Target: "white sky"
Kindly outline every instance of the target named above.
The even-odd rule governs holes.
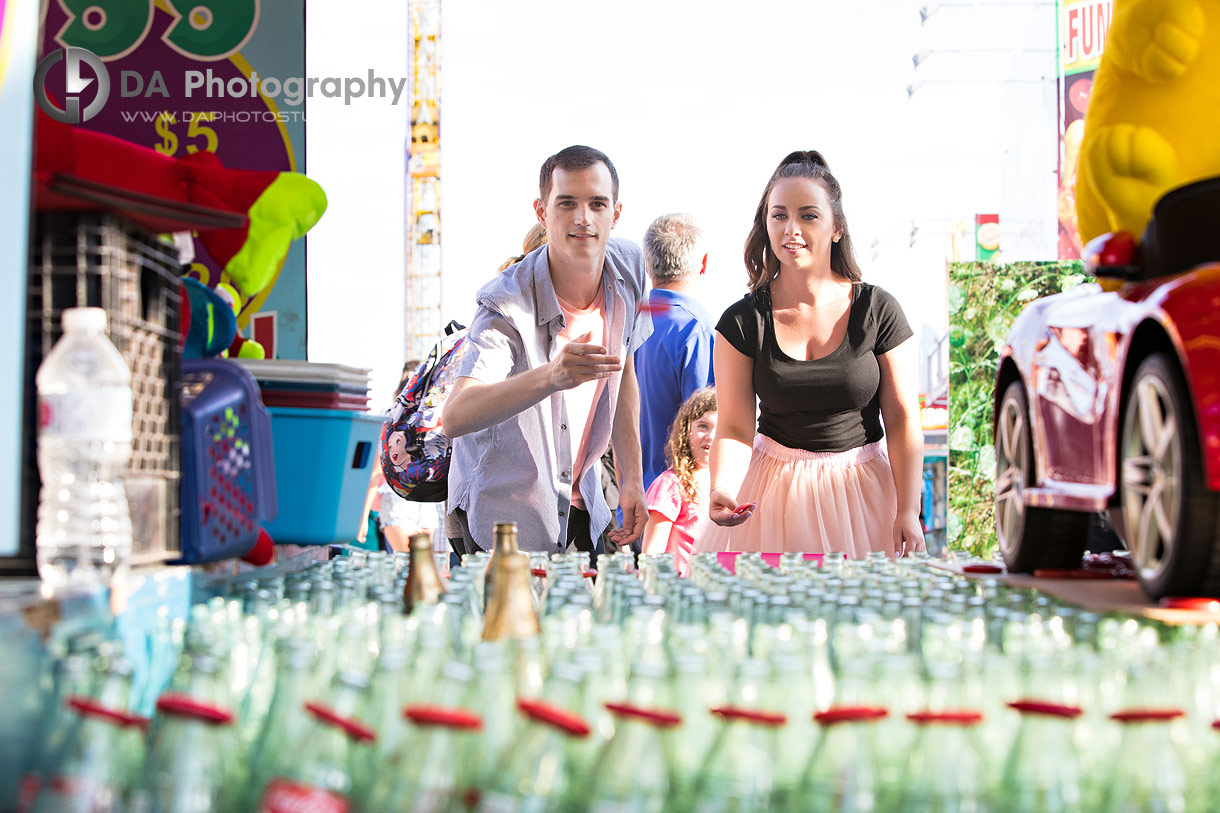
[[[623,213],[616,234],[639,241],[652,218],[671,211],[691,212],[705,228],[710,256],[704,302],[715,317],[745,290],[741,249],[762,189],[778,160],[794,149],[820,149],[843,186],[845,211],[865,277],[895,293],[917,332],[939,335],[947,328],[945,269],[948,231],[980,212],[1001,212],[1006,259],[1050,259],[1054,251],[1054,3],[1047,0],[936,3],[922,25],[919,0],[729,2],[725,0],[622,0],[589,6],[566,0],[444,0],[441,113],[443,290],[444,318],[469,321],[474,292],[519,245],[532,222],[540,164],[549,155],[575,142],[605,150],[620,172]],[[319,179],[328,191],[354,183],[364,196],[345,223],[347,204],[331,193],[331,211],[310,237],[310,357],[387,368],[392,352],[369,362],[368,333],[326,329],[314,309],[335,303],[314,281],[316,261],[333,249],[365,268],[393,265],[396,234],[378,234],[375,247],[354,245],[351,228],[369,232],[377,197],[395,190],[383,171],[369,177],[358,168],[378,151],[400,149],[402,133],[384,133],[388,145],[366,128],[357,149],[345,150],[342,177]],[[322,107],[310,107],[310,176],[327,175],[327,146],[314,121]],[[309,23],[337,53],[333,27],[311,6]],[[367,68],[374,43],[351,57],[354,71]],[[344,111],[344,128],[352,128],[352,108]],[[917,70],[911,55],[929,52]],[[311,38],[311,62],[319,59]]]

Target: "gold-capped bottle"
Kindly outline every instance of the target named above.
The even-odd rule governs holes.
[[[408,613],[417,605],[424,603],[436,603],[446,590],[437,568],[433,554],[431,534],[426,532],[409,535],[408,541],[410,556],[408,576],[404,591],[404,611]]]
[[[520,553],[516,538],[516,524],[511,522],[503,522],[495,524],[495,542],[491,558],[488,563],[487,570],[484,575],[483,603],[485,615],[491,603],[494,590],[494,561],[496,556],[504,555],[509,556]]]
[[[532,595],[528,558],[518,550],[516,540],[516,526],[512,523],[499,523],[496,527],[496,547],[488,574],[488,583],[491,593],[484,615],[483,641],[527,638],[540,634],[540,626]]]

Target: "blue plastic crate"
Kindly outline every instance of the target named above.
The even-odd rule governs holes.
[[[270,407],[279,511],[275,521],[267,525],[267,531],[276,543],[309,544],[331,544],[355,538],[372,469],[377,460],[377,448],[384,415],[340,410]]]
[[[229,359],[203,359],[182,361],[180,400],[181,412],[181,563],[198,563],[243,556],[256,544],[262,524],[277,515],[277,497],[273,472],[270,419],[260,399],[258,387],[252,375]]]

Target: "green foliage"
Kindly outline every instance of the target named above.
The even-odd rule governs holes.
[[[993,503],[996,460],[993,443],[994,386],[1000,351],[1004,346],[1011,325],[1025,304],[1039,297],[1062,292],[1089,281],[1078,262],[1019,262],[1003,265],[979,263],[952,263],[949,268],[950,375],[948,547],[982,558],[991,558],[996,547]]]

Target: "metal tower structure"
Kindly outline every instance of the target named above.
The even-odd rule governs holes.
[[[407,214],[406,359],[423,359],[441,335],[442,327],[440,184],[441,6],[440,0],[413,0],[410,10],[410,49],[411,137],[408,164]]]

